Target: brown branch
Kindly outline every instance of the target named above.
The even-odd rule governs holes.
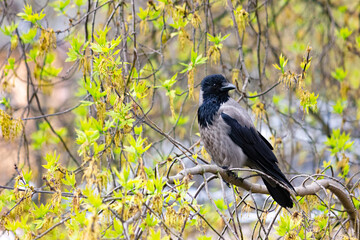
[[[222,214],[220,210],[216,205],[210,194],[208,187],[208,185],[204,174],[203,176],[204,178],[205,188],[207,195],[211,203],[220,217],[221,217],[223,221],[226,225],[230,231],[234,236],[237,239],[239,239],[236,233],[229,223],[229,221],[227,221],[225,216]]]
[[[30,189],[32,190],[32,194],[55,194],[58,192],[52,191],[48,191],[36,189]],[[69,192],[61,192],[61,196],[63,197],[67,197],[71,198],[76,197],[75,195]],[[13,187],[6,186],[0,185],[0,189],[15,190],[15,188]],[[27,190],[29,188],[17,188],[17,191],[21,191],[23,192]],[[82,195],[78,196],[81,198],[87,198],[86,196]]]
[[[23,118],[21,119],[24,121],[29,120],[33,120],[40,119],[48,117],[57,116],[70,112],[75,109],[82,105],[84,103],[82,102],[79,103],[73,107],[70,108],[63,111],[58,112],[51,114],[47,114],[33,117]],[[90,95],[91,94],[87,94],[83,99],[82,101],[86,100]]]
[[[30,107],[31,101],[33,98],[37,101],[36,102],[38,109],[42,115],[45,115],[41,107],[40,101],[38,96],[37,93],[38,89],[36,89],[31,76],[31,72],[30,67],[28,63],[26,54],[25,43],[22,42],[24,41],[19,41],[22,52],[24,57],[24,61],[26,69],[27,75],[27,101],[28,105],[27,108],[29,113],[30,111]],[[77,159],[73,156],[63,139],[55,130],[52,126],[48,119],[45,116],[44,119],[47,123],[51,131],[56,135],[63,145],[66,151],[69,155],[72,160],[79,166],[80,166],[80,164]],[[32,87],[33,91],[33,95],[30,101],[30,86]],[[20,35],[18,30],[16,28],[16,33],[19,39],[20,39]]]
[[[84,19],[86,20],[84,25],[85,27],[85,36],[87,36],[87,24],[86,24],[88,21],[90,13],[91,15],[94,11],[95,12],[104,6],[108,4],[113,2],[113,0],[108,0],[110,1],[105,2],[99,6],[94,8],[94,9],[90,11],[91,8],[90,1],[88,1],[88,9],[86,13],[80,19],[75,22],[71,24],[71,26],[65,29],[61,30],[58,30],[54,32],[57,34],[63,33],[68,31],[72,28],[81,23]],[[85,39],[87,39],[86,37]]]
[[[344,188],[344,187],[334,180],[332,179],[322,179],[314,182],[310,184],[295,187],[297,197],[298,196],[314,195],[323,188],[329,190],[338,197],[339,200],[346,210],[349,215],[350,219],[354,224],[355,231],[359,227],[359,218],[356,207],[355,207],[350,195]],[[206,173],[220,174],[223,179],[227,182],[242,188],[253,193],[269,194],[269,193],[265,186],[259,184],[255,184],[247,180],[242,179],[228,174],[227,170],[221,168],[216,165],[197,165],[197,166],[180,171],[177,175],[169,177],[168,180],[169,183],[174,183],[175,180],[182,180],[186,176],[190,174],[193,175],[200,175]],[[245,171],[253,171],[255,170],[249,169],[242,169]]]
[[[62,220],[59,222],[55,224],[49,228],[41,234],[36,236],[34,239],[35,240],[36,240],[41,238],[54,229],[58,226],[63,224],[67,221],[71,219],[71,215],[70,217],[67,217]]]
[[[266,94],[272,90],[273,89],[280,84],[280,81],[277,82],[272,86],[268,89],[263,92],[260,93],[255,95],[249,96],[245,95],[246,98],[254,98],[259,97]]]

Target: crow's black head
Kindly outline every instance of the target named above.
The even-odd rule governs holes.
[[[228,91],[236,88],[235,87],[235,86],[227,81],[224,76],[223,76],[219,74],[214,74],[216,75],[210,75],[204,78],[201,83],[201,89],[203,93],[203,97],[212,97],[217,96],[221,97],[224,96],[228,96]]]
[[[228,93],[229,90],[235,89],[235,86],[227,81],[222,75],[218,74],[214,75],[210,75],[204,78],[201,83],[201,90],[202,94],[200,102],[200,106],[198,110],[198,121],[201,127],[205,127],[212,124],[214,115],[215,115],[222,104],[228,101],[230,97]]]

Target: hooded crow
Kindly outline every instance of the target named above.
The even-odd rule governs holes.
[[[216,164],[221,167],[226,168],[240,168],[246,165],[250,167],[261,171],[271,177],[261,176],[270,194],[277,203],[283,207],[293,208],[293,202],[290,195],[289,189],[295,190],[277,165],[278,161],[274,154],[272,145],[256,130],[248,113],[233,99],[228,94],[229,90],[235,89],[234,85],[229,83],[222,75],[209,75],[201,81],[200,104],[198,111],[198,121],[201,135],[205,148],[209,153]],[[276,179],[276,182],[270,178]]]

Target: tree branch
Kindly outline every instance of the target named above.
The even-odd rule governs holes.
[[[298,196],[314,195],[318,192],[324,188],[330,190],[334,194],[335,194],[349,215],[351,221],[353,222],[355,231],[358,231],[359,223],[359,217],[355,206],[350,196],[350,193],[345,190],[339,183],[332,179],[321,179],[307,185],[303,184],[302,186],[295,187],[297,197]],[[229,175],[226,169],[221,168],[216,165],[197,165],[197,166],[183,170],[174,176],[169,177],[167,180],[170,183],[174,183],[175,180],[182,180],[185,176],[190,175],[201,175],[207,173],[220,174],[223,179],[227,182],[242,188],[253,193],[270,194],[264,185],[256,184],[244,179],[236,177],[235,175]],[[249,169],[242,169],[245,171],[253,171],[255,170]]]

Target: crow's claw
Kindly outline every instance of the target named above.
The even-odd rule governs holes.
[[[228,169],[230,168],[227,166],[222,166],[221,168],[225,170],[228,176],[236,178],[237,176],[235,173]]]
[[[230,171],[228,166],[221,166],[221,168],[225,170],[227,175],[232,178],[237,178],[237,175],[233,172],[231,170]],[[228,182],[224,181],[229,188],[230,188],[230,184]]]

